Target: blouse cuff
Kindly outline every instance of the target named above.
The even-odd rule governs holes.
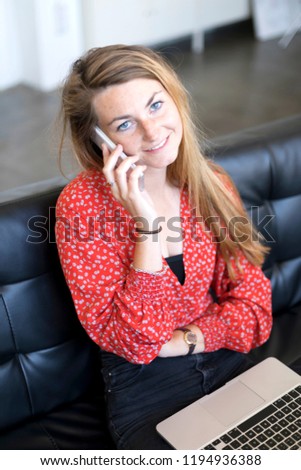
[[[130,268],[137,272],[146,274],[150,274],[156,276],[161,276],[166,272],[167,268],[167,267],[165,264],[163,267],[160,271],[152,272],[153,271],[144,270],[139,268],[135,268],[133,264],[133,262],[130,266]]]
[[[129,274],[127,277],[126,284],[127,289],[133,294],[137,294],[141,298],[148,299],[153,298],[160,298],[164,297],[166,288],[166,268],[164,267],[161,271],[152,273],[137,269],[135,269],[132,265]]]
[[[227,326],[221,321],[216,318],[214,322],[212,315],[214,316],[220,312],[221,308],[218,304],[212,304],[210,307],[210,314],[207,310],[208,315],[202,317],[198,320],[193,322],[195,324],[199,327],[203,334],[205,347],[204,352],[210,352],[226,347],[227,330]]]

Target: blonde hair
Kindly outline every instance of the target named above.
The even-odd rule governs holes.
[[[210,229],[226,262],[230,278],[235,279],[237,272],[232,262],[234,258],[236,266],[240,269],[238,258],[239,250],[243,252],[247,259],[254,265],[262,265],[267,249],[260,242],[260,236],[250,222],[235,188],[228,175],[201,152],[197,129],[193,121],[187,92],[173,69],[161,55],[148,48],[141,46],[115,45],[92,49],[75,62],[63,86],[61,114],[63,122],[63,129],[60,146],[60,155],[68,127],[70,129],[73,148],[76,156],[82,167],[86,169],[101,169],[103,165],[101,153],[90,139],[94,125],[98,122],[92,103],[94,96],[104,87],[125,83],[136,78],[148,78],[158,80],[174,101],[181,117],[183,126],[183,135],[177,158],[167,169],[167,176],[170,181],[182,188],[186,186],[196,214],[205,222],[213,217],[215,222],[210,224]],[[234,220],[244,222],[239,224],[233,224]]]

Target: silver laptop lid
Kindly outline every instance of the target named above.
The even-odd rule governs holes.
[[[202,448],[209,442],[218,437],[245,420],[275,400],[284,393],[301,383],[301,377],[275,358],[268,358],[235,378],[219,389],[195,402],[157,425],[157,431],[175,448],[181,450],[194,450]]]

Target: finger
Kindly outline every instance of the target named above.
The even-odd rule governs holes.
[[[114,172],[115,178],[117,184],[122,197],[122,198],[126,198],[128,193],[128,181],[132,172],[137,169],[136,168],[135,164],[139,159],[139,157],[135,156],[131,157],[128,157],[121,162]]]
[[[137,165],[130,173],[128,177],[128,187],[129,193],[134,194],[137,196],[138,192],[141,193],[144,189],[144,173],[148,166],[144,165]]]
[[[114,151],[110,151],[106,144],[103,144],[102,146],[104,165],[102,170],[108,183],[112,183],[115,179],[114,172],[114,170],[117,164],[119,156],[122,151],[122,146],[118,145]]]
[[[114,195],[119,200],[118,193],[120,193],[122,199],[126,199],[128,191],[128,185],[127,183],[129,175],[135,166],[135,162],[139,161],[139,157],[137,156],[126,157],[125,159],[119,160],[122,150],[122,146],[118,145],[116,149],[112,152],[108,149],[107,144],[103,144],[103,152],[105,164],[103,168],[103,172],[106,178],[108,184],[111,188]],[[117,165],[115,164],[117,159]]]
[[[102,144],[102,149],[104,160],[104,166],[106,167],[108,166],[109,168],[114,167],[116,166],[118,159],[123,150],[122,146],[118,144],[115,149],[111,151],[106,144]]]
[[[118,162],[118,166],[115,168],[114,173],[119,176],[120,174],[120,177],[126,176],[128,174],[129,170],[137,168],[136,167],[136,163],[139,159],[139,157],[137,156],[130,156],[123,159]]]
[[[138,159],[139,161],[139,157],[135,156],[126,157],[124,153],[123,155],[122,147],[123,146],[119,145],[112,151],[109,150],[107,146],[103,143],[104,165],[104,173],[110,172],[113,170],[117,169],[123,162],[127,162],[129,158],[130,162],[130,166],[134,164]],[[125,169],[128,166],[127,163],[124,166]]]

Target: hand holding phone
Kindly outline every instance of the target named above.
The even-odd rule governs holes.
[[[102,143],[105,143],[109,149],[109,150],[113,151],[116,147],[116,144],[98,127],[100,126],[95,126],[94,128],[94,132],[92,136],[92,139],[100,148]],[[139,178],[139,187],[140,191],[144,191],[144,175],[143,172]],[[123,152],[121,152],[120,157],[123,160],[127,158],[127,155]],[[130,167],[133,169],[137,167],[136,166],[133,162]]]

